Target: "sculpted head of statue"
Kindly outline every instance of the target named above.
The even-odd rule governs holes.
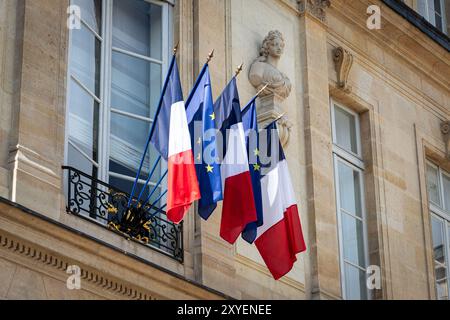
[[[260,61],[267,61],[268,55],[276,59],[280,58],[284,51],[285,44],[284,39],[282,35],[278,30],[273,30],[275,31],[270,31],[263,41],[260,51]]]
[[[275,94],[284,99],[289,96],[291,89],[290,79],[277,68],[278,62],[284,52],[285,42],[282,33],[276,30],[275,30],[269,32],[263,41],[259,53],[259,57],[254,60],[249,71],[249,79],[252,85],[258,90],[262,88],[267,84],[267,88],[259,95],[263,96],[271,94]]]

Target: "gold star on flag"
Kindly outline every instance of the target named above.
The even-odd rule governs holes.
[[[211,118],[211,120],[215,120],[215,113],[214,112],[208,116],[212,117]]]
[[[213,170],[213,167],[208,164],[206,167],[207,172],[211,172],[212,174]]]
[[[260,166],[257,162],[256,164],[253,164],[253,167],[254,171],[259,171],[260,170]]]
[[[259,151],[257,147],[254,151],[254,155],[257,156],[259,156],[260,151]]]

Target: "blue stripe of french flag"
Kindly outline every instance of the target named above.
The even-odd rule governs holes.
[[[179,75],[178,67],[174,55],[169,72],[167,85],[163,94],[163,98],[160,112],[156,120],[155,131],[151,141],[160,154],[167,162],[168,167],[167,218],[174,223],[179,223],[183,218],[192,203],[196,200],[200,199],[200,192],[195,167],[185,108]]]

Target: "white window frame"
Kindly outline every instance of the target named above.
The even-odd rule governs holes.
[[[98,170],[96,178],[103,181],[108,182],[110,175],[120,178],[135,178],[109,172],[110,146],[110,124],[112,112],[128,116],[132,118],[147,121],[151,124],[153,119],[139,116],[118,110],[110,105],[111,89],[112,52],[115,51],[156,63],[161,64],[161,83],[162,85],[168,67],[170,55],[170,44],[172,43],[173,32],[171,23],[173,14],[171,8],[174,4],[170,1],[148,0],[142,0],[162,7],[162,60],[158,60],[140,55],[123,49],[117,48],[112,46],[112,26],[113,2],[118,0],[102,0],[102,11],[101,36],[97,33],[86,23],[81,18],[81,23],[91,31],[101,41],[100,74],[100,97],[97,97],[77,79],[71,73],[70,56],[72,52],[72,34],[75,30],[69,30],[68,58],[68,62],[66,85],[66,121],[65,132],[64,163],[68,164],[68,145],[69,143],[80,152],[87,159],[96,166]],[[97,162],[94,161],[72,143],[69,142],[69,128],[68,124],[70,96],[70,83],[74,78],[81,88],[97,101],[99,109],[98,138],[98,158]],[[139,179],[139,183],[144,184],[145,180]]]
[[[438,190],[441,203],[441,206],[438,205],[429,200],[430,220],[430,228],[432,228],[431,219],[433,217],[443,222],[444,228],[443,237],[444,235],[445,253],[447,270],[447,285],[448,295],[450,301],[450,259],[449,255],[450,241],[450,234],[449,230],[450,226],[450,203],[445,203],[445,197],[443,181],[443,176],[450,178],[450,173],[446,172],[439,166],[428,160],[427,159],[426,166],[432,167],[437,170],[437,178]],[[434,278],[433,280],[435,288],[435,291],[437,294],[436,279],[435,275],[433,270]],[[434,254],[433,252],[433,268],[434,266]],[[427,186],[427,192],[428,190],[428,184]],[[431,230],[431,234],[434,232]]]
[[[364,182],[364,174],[365,166],[362,157],[361,137],[360,128],[360,119],[359,114],[330,98],[331,111],[332,127],[333,157],[336,199],[336,207],[338,234],[339,256],[340,264],[341,286],[342,295],[343,299],[347,299],[346,286],[345,265],[346,263],[365,272],[366,272],[369,260],[369,256],[367,230],[367,219],[365,203]],[[361,213],[361,217],[354,216],[353,214],[347,213],[352,217],[362,222],[362,230],[365,265],[363,268],[349,261],[344,258],[344,252],[342,222],[341,214],[348,214],[346,213],[341,213],[339,182],[339,176],[338,165],[341,162],[359,173],[360,177]],[[357,153],[344,149],[337,144],[336,126],[335,117],[335,106],[339,107],[350,114],[355,117],[355,128]],[[366,292],[367,299],[371,298],[370,292],[365,282]]]

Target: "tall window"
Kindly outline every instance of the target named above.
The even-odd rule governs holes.
[[[78,6],[81,10],[81,28],[71,30],[69,52],[67,135],[66,163],[82,171],[111,184],[126,192],[130,191],[138,168],[161,89],[162,79],[168,63],[170,36],[170,14],[169,5],[165,1],[135,0],[72,0],[70,4]],[[144,183],[156,157],[156,152],[150,149],[143,166],[140,183]],[[150,184],[144,194],[145,197],[158,179],[162,168],[158,167]],[[155,199],[159,192],[154,192]]]
[[[335,182],[340,259],[343,299],[367,299],[368,295],[366,283],[366,270],[368,258],[367,253],[366,221],[364,199],[364,188],[363,177],[364,165],[362,158],[359,123],[359,115],[344,107],[332,102],[333,151]]]
[[[417,11],[428,21],[443,33],[447,34],[447,30],[446,17],[445,10],[450,10],[450,8],[445,8],[445,0],[417,0]]]
[[[449,299],[449,282],[448,280],[450,275],[449,268],[450,258],[449,260],[450,246],[450,174],[434,164],[430,162],[427,165],[427,184],[429,204],[431,215],[432,238],[434,261],[434,266],[436,293],[438,299]]]

